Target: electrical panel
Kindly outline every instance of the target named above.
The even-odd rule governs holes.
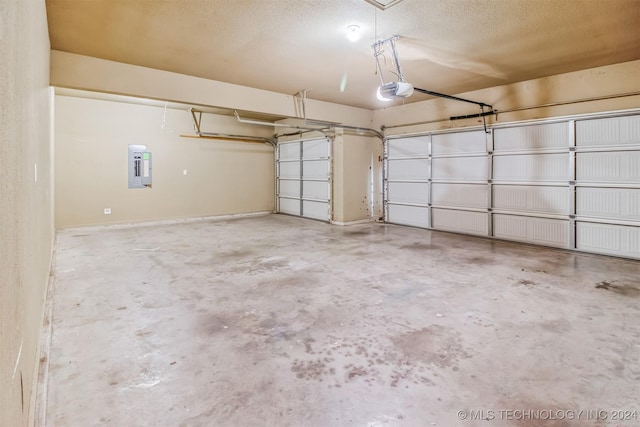
[[[152,184],[152,159],[151,152],[147,151],[146,145],[128,145],[128,188],[151,188]]]

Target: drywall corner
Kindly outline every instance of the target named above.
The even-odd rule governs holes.
[[[0,354],[0,426],[30,426],[34,423],[39,345],[45,296],[50,270],[54,232],[53,221],[50,119],[51,91],[49,87],[49,70],[50,50],[45,1],[3,1],[0,31],[0,111],[0,182],[2,197],[0,212]]]

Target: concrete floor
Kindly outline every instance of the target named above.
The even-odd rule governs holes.
[[[640,386],[640,262],[381,224],[342,227],[285,216],[272,216],[148,226],[65,230],[58,233],[53,286],[52,334],[49,361],[46,425],[52,426],[494,426],[638,425]]]

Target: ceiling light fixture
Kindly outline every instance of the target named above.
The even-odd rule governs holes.
[[[361,35],[360,30],[360,26],[353,24],[355,25],[349,25],[347,28],[347,37],[349,41],[354,42],[358,41],[360,39]]]

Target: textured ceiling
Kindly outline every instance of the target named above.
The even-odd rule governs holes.
[[[290,94],[307,89],[309,98],[374,109],[387,105],[374,97],[379,83],[371,44],[377,39],[399,34],[398,53],[406,80],[421,88],[451,94],[605,65],[640,59],[640,0],[404,0],[384,10],[362,0],[46,0],[52,49]],[[346,40],[346,28],[352,24],[360,25],[362,38],[354,44]],[[426,95],[416,94],[403,102],[413,102],[428,99]],[[393,79],[391,74],[384,74],[385,82]],[[391,4],[390,0],[377,0],[382,4]]]

